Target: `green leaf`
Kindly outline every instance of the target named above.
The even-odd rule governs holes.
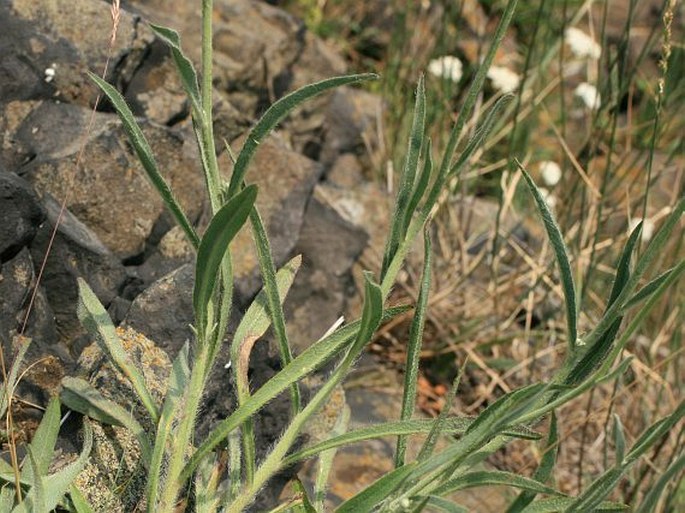
[[[198,250],[196,268],[196,279],[193,294],[193,303],[198,330],[202,333],[206,330],[207,310],[211,300],[221,263],[230,243],[246,221],[257,197],[257,186],[251,184],[225,204],[213,217],[203,236]]]
[[[230,181],[228,192],[228,199],[236,194],[244,181],[248,166],[261,142],[275,127],[286,116],[294,109],[309,99],[333,88],[362,81],[378,79],[378,75],[371,73],[343,76],[326,79],[303,87],[283,97],[270,106],[250,132],[237,158]]]
[[[422,199],[427,189],[433,172],[432,141],[427,139],[426,147],[423,153],[424,157],[424,163],[423,168],[416,181],[406,210],[402,233],[406,234],[412,218],[414,214],[417,210]]]
[[[112,86],[93,73],[88,72],[89,76],[105,94],[111,102],[118,114],[125,132],[153,186],[157,189],[165,204],[183,230],[190,243],[197,249],[199,245],[199,238],[173,193],[170,187],[160,172],[149,144],[124,99],[118,91]]]
[[[536,493],[542,493],[550,495],[561,495],[557,491],[533,479],[527,478],[511,472],[499,471],[477,471],[464,474],[454,479],[449,480],[435,489],[432,493],[442,496],[451,493],[464,489],[477,487],[499,485],[508,486]]]
[[[103,352],[107,354],[116,367],[129,381],[151,418],[153,423],[157,422],[159,415],[157,407],[148,389],[142,374],[131,360],[125,349],[107,312],[88,285],[82,278],[78,278],[79,298],[77,306],[78,317],[82,324],[97,341]]]
[[[394,470],[388,473],[376,481],[371,485],[356,495],[346,501],[334,511],[337,513],[366,513],[370,512],[384,500],[402,484],[409,476],[415,467],[415,463],[410,463]]]
[[[432,256],[429,226],[427,225],[424,231],[424,261],[417,305],[410,329],[406,360],[402,402],[400,420],[409,420],[413,415],[415,410],[416,394],[420,354],[431,282],[431,272]],[[398,436],[395,457],[395,466],[398,467],[404,464],[407,441],[406,437]],[[451,405],[446,404],[444,409],[449,410]]]
[[[255,392],[246,403],[234,411],[230,416],[219,423],[195,452],[181,474],[181,480],[187,479],[195,468],[200,460],[220,443],[235,429],[294,382],[309,374],[330,360],[343,349],[349,346],[350,341],[357,335],[361,325],[361,321],[355,321],[318,341],[308,348]],[[383,321],[386,322],[409,309],[405,305],[388,309],[384,312]]]
[[[534,198],[541,216],[551,244],[555,253],[560,272],[565,299],[567,322],[568,340],[571,353],[575,352],[578,335],[577,329],[576,292],[571,268],[568,256],[568,251],[565,244],[560,230],[544,198],[530,176],[520,162],[516,161],[517,166],[522,173],[527,184]]]
[[[381,277],[384,275],[401,242],[406,235],[405,226],[405,220],[409,203],[415,183],[420,154],[423,143],[425,129],[426,109],[426,101],[424,79],[422,74],[417,85],[414,113],[405,163],[400,182],[389,234],[385,249],[381,273]]]
[[[630,266],[633,254],[641,233],[643,224],[642,220],[634,229],[630,235],[625,245],[617,266],[616,274],[607,307],[609,307],[613,304],[625,287],[629,280],[630,276]]]
[[[206,116],[201,107],[201,100],[196,71],[193,66],[191,61],[186,57],[181,48],[181,42],[179,34],[172,29],[150,23],[148,24],[158,37],[171,47],[173,58],[180,76],[183,87],[191,103],[193,110],[198,114],[202,116]]]
[[[35,465],[41,477],[47,474],[54,452],[55,445],[60,428],[60,403],[58,398],[52,398],[49,403],[47,408],[44,413],[39,426],[34,435],[30,445],[31,452],[35,459]],[[22,468],[22,473],[26,479],[30,481],[34,479],[34,465]]]
[[[135,435],[140,445],[144,463],[147,467],[150,460],[150,444],[144,429],[135,419],[132,414],[114,402],[105,398],[102,394],[86,381],[80,378],[67,376],[62,379],[62,391],[60,395],[61,401],[69,408],[100,422],[116,426],[123,426]]]

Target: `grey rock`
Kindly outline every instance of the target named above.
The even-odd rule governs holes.
[[[159,347],[163,349],[173,358],[186,341],[194,340],[194,336],[190,326],[193,321],[192,295],[194,282],[194,265],[186,264],[156,281],[142,293],[135,298],[124,320],[124,325],[131,327],[151,338],[158,341]]]
[[[107,2],[87,0],[9,0],[0,3],[0,46],[3,50],[3,58],[0,65],[0,104],[15,100],[56,98],[89,106],[93,104],[97,94],[96,88],[86,75],[87,70],[101,72],[107,59],[111,27],[110,7]],[[147,46],[153,40],[151,31],[140,24],[138,18],[122,10],[117,35],[117,41],[111,56],[111,61],[106,79],[111,82],[126,83],[142,59]]]
[[[22,332],[27,311],[31,302],[31,298],[36,282],[33,263],[28,248],[23,248],[11,259],[0,264],[0,338],[4,352],[5,362],[12,362],[14,350],[10,342],[16,334]],[[59,350],[55,345],[58,339],[53,314],[46,300],[43,290],[39,288],[31,307],[31,311],[24,334],[33,339],[27,355],[27,360],[35,360],[50,353],[66,356],[66,352]]]
[[[17,254],[20,249],[28,244],[34,236],[38,225],[44,221],[45,213],[29,183],[15,174],[6,172],[0,169],[0,262],[7,261]]]
[[[148,179],[126,137],[116,115],[99,115],[94,130],[89,134],[80,168],[75,166],[78,150],[78,141],[60,147],[49,140],[49,134],[59,131],[63,118],[73,120],[74,131],[81,134],[90,112],[77,106],[44,102],[21,124],[16,135],[39,156],[20,170],[41,194],[47,192],[58,198],[68,198],[67,207],[82,221],[90,227],[105,245],[122,258],[133,257],[142,252],[156,222],[165,210],[161,198]],[[203,210],[204,185],[194,145],[184,132],[143,121],[141,125],[155,156],[160,171],[165,177],[191,221],[197,219]]]
[[[324,165],[330,166],[341,153],[352,153],[358,156],[365,155],[379,147],[379,143],[376,135],[378,131],[377,127],[378,121],[382,115],[383,103],[380,96],[362,90],[346,87],[342,87],[335,90],[326,110],[324,127],[325,137],[320,159]]]
[[[46,292],[47,300],[54,313],[58,331],[61,341],[70,344],[84,332],[76,315],[76,306],[78,294],[76,278],[83,277],[104,305],[108,306],[123,286],[127,279],[126,271],[120,262],[84,224],[68,211],[65,211],[45,265],[41,282]],[[31,245],[31,254],[37,267],[43,261],[54,227],[60,213],[60,206],[51,196],[45,196],[44,201],[47,211],[47,220],[38,231]]]
[[[288,320],[288,331],[294,351],[298,353],[320,338],[345,311],[346,299],[355,292],[350,270],[366,246],[368,235],[361,229],[342,219],[336,211],[319,200],[316,194],[310,200],[306,211],[305,218],[295,252],[303,255],[303,263],[285,303],[285,309]]]
[[[249,92],[253,96],[267,101],[271,90],[275,97],[281,96],[284,90],[281,84],[288,83],[289,68],[303,49],[304,24],[286,12],[259,1],[251,0],[219,0],[214,3],[214,83],[217,88],[226,92]],[[124,5],[155,23],[170,26],[180,32],[184,50],[197,65],[200,61],[201,39],[201,10],[196,3],[188,2],[176,2],[172,9],[165,0],[131,0]]]

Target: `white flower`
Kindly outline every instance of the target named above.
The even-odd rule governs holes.
[[[578,28],[572,27],[566,28],[565,37],[567,42],[572,52],[576,57],[581,58],[599,59],[602,51],[601,46],[590,36]]]
[[[463,66],[461,61],[456,57],[447,55],[449,56],[443,56],[432,60],[428,66],[428,72],[439,78],[444,78],[452,81],[457,82],[461,79]]]
[[[45,69],[44,73],[45,77],[44,78],[45,82],[49,83],[50,82],[54,79],[56,71],[55,68],[55,64],[52,64],[52,66]]]
[[[541,195],[545,201],[550,210],[554,210],[557,205],[557,198],[547,189],[543,187],[539,187],[539,191]]]
[[[518,88],[520,81],[520,76],[513,71],[505,67],[495,66],[491,66],[487,72],[487,76],[491,81],[494,88],[504,93],[509,93],[513,92]]]
[[[643,220],[644,219],[637,217],[639,218],[631,218],[629,222],[629,233],[633,231],[641,221],[643,221],[641,237],[643,243],[646,243],[650,241],[653,235],[655,230],[655,226],[654,221],[648,218]]]
[[[543,180],[547,186],[552,187],[558,184],[561,178],[562,174],[561,168],[556,162],[550,161],[544,161],[539,164],[539,170],[541,174]]]
[[[584,104],[588,109],[598,109],[601,104],[601,96],[597,89],[594,85],[584,82],[577,86],[574,92],[574,96],[580,98]]]

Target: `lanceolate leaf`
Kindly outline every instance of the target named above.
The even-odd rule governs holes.
[[[534,198],[555,254],[560,271],[566,306],[568,341],[572,354],[575,350],[577,341],[577,325],[576,294],[573,276],[568,256],[568,251],[565,244],[560,230],[544,198],[530,176],[521,164],[517,161],[518,166],[523,175]]]
[[[89,72],[89,77],[96,83],[109,99],[120,117],[124,129],[148,177],[183,230],[186,236],[195,249],[199,246],[199,238],[177,200],[176,200],[170,187],[159,171],[151,149],[142,131],[121,94],[111,85],[96,75]]]
[[[206,330],[207,310],[211,300],[221,263],[231,241],[245,223],[254,204],[257,194],[257,189],[256,185],[250,185],[225,204],[213,217],[201,241],[197,256],[195,285],[193,293],[193,303],[198,331]]]
[[[23,360],[31,343],[31,338],[26,337],[22,337],[15,357],[7,377],[6,382],[0,383],[0,417],[4,417],[9,403],[9,399],[13,393],[13,389],[16,385],[20,369],[23,363]]]
[[[228,191],[229,198],[237,193],[245,178],[248,166],[261,142],[288,113],[309,99],[333,88],[362,81],[378,79],[378,75],[371,73],[336,77],[305,86],[285,96],[274,103],[264,114],[249,134],[239,154],[233,170]]]

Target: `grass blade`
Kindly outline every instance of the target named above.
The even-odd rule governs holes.
[[[358,494],[344,502],[341,506],[336,509],[334,513],[366,513],[370,512],[398,488],[407,479],[414,469],[416,463],[410,463],[394,470],[388,473]]]
[[[106,95],[114,107],[118,114],[125,132],[139,159],[148,177],[159,193],[165,204],[183,230],[187,238],[196,250],[199,245],[199,238],[180,205],[174,196],[170,187],[160,172],[151,149],[142,131],[121,94],[112,86],[93,73],[88,72],[89,76]]]
[[[237,158],[230,181],[228,192],[228,199],[237,193],[245,179],[247,168],[261,142],[275,127],[281,121],[294,109],[305,101],[324,92],[333,88],[362,81],[378,79],[378,75],[371,73],[330,78],[303,87],[283,97],[270,106],[250,132]]]
[[[153,423],[157,423],[159,416],[158,409],[146,385],[142,374],[131,360],[125,349],[107,312],[87,283],[82,278],[78,278],[79,297],[77,307],[77,315],[82,324],[97,341],[101,348],[109,357],[119,371],[129,380],[142,404],[146,409]]]
[[[258,191],[256,185],[250,185],[223,206],[213,217],[209,224],[198,249],[196,268],[196,276],[193,294],[193,303],[198,332],[201,333],[201,339],[205,338],[208,305],[210,305],[220,266],[231,241],[245,223],[254,204]]]
[[[400,420],[408,420],[413,416],[415,408],[419,361],[429,294],[431,282],[432,254],[429,226],[427,224],[424,230],[424,262],[418,300],[410,330],[406,360],[402,403]],[[407,443],[406,436],[400,436],[397,441],[395,457],[395,468],[404,465]],[[445,407],[449,410],[449,404]]]
[[[568,344],[571,354],[575,352],[578,338],[577,327],[576,292],[567,249],[560,230],[544,198],[530,176],[521,164],[516,160],[517,166],[522,173],[535,201],[554,251],[559,267],[565,299],[566,308]]]

